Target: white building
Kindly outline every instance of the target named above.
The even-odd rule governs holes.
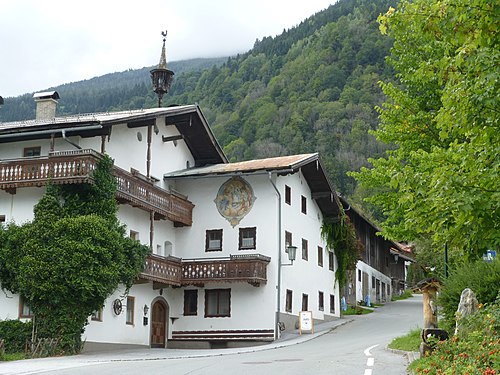
[[[33,219],[33,207],[43,195],[50,176],[54,183],[76,184],[91,183],[92,170],[103,152],[115,160],[114,174],[118,181],[119,218],[126,226],[131,236],[152,247],[153,255],[148,257],[144,270],[126,297],[120,289],[107,299],[103,309],[90,318],[84,335],[87,345],[181,346],[220,347],[258,341],[270,341],[279,336],[279,321],[288,329],[295,329],[300,311],[310,311],[316,323],[340,317],[340,293],[334,275],[336,264],[333,254],[327,251],[319,232],[324,218],[337,216],[339,211],[334,195],[317,154],[297,155],[229,164],[197,105],[54,118],[58,96],[56,92],[36,94],[39,117],[35,120],[0,124],[0,221],[22,223]],[[30,312],[20,297],[7,292],[0,294],[0,319],[30,318]],[[297,246],[297,259],[289,266],[287,245]]]

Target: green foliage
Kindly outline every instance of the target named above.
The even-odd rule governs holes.
[[[444,285],[439,294],[439,303],[442,307],[442,313],[446,328],[454,328],[455,322],[455,315],[460,299],[461,293],[465,288],[469,288],[474,292],[479,303],[485,304],[494,302],[499,290],[500,280],[500,260],[497,260],[491,263],[480,260],[470,264],[466,264],[455,270],[452,270],[449,278],[444,280]]]
[[[413,295],[411,291],[410,290],[406,290],[400,295],[393,295],[392,294],[391,301],[395,301],[407,299],[413,297]]]
[[[500,94],[498,77],[500,72],[498,41],[500,4],[484,0],[449,0],[434,2],[425,0],[405,1],[379,18],[381,30],[395,39],[389,62],[397,70],[398,85],[385,81],[381,87],[389,99],[379,108],[381,125],[374,133],[378,139],[395,146],[384,158],[370,158],[373,168],[362,168],[361,172],[352,174],[363,186],[372,187],[376,193],[368,200],[384,212],[385,218],[383,234],[394,240],[411,240],[424,236],[431,237],[436,247],[448,243],[451,250],[463,252],[470,259],[480,256],[486,249],[495,249],[500,247],[500,192],[498,183],[500,166],[500,132],[498,111]]]
[[[392,349],[407,351],[418,352],[419,350],[420,344],[422,340],[421,337],[421,329],[417,328],[410,331],[410,332],[403,336],[398,337],[394,339],[389,343],[388,347]]]
[[[339,284],[340,290],[344,287],[347,281],[347,274],[349,270],[354,270],[357,262],[360,258],[360,253],[362,249],[362,244],[358,241],[355,229],[348,216],[342,210],[337,220],[324,221],[321,228],[321,234],[326,243],[327,249],[334,252],[337,262],[337,268],[335,272],[336,278]]]
[[[69,353],[79,352],[81,343],[81,336],[90,314],[101,308],[106,298],[122,283],[129,289],[138,274],[142,271],[149,248],[125,236],[125,229],[116,219],[115,183],[111,173],[112,161],[107,155],[99,164],[93,176],[95,183],[91,185],[76,185],[50,186],[34,210],[35,216],[33,221],[20,226],[11,223],[5,229],[0,231],[0,237],[4,239],[0,246],[0,281],[3,287],[24,297],[34,312],[38,337],[60,338],[60,350]]]
[[[342,315],[364,315],[369,314],[373,312],[373,309],[368,308],[364,308],[358,305],[352,305],[354,306],[349,305],[345,311],[342,311]]]
[[[20,352],[24,352],[26,341],[31,339],[33,324],[32,326],[32,322],[24,322],[17,320],[7,320],[3,321],[0,321],[0,339],[4,340],[5,349],[5,353],[10,354]]]
[[[495,302],[487,306],[475,314],[469,317],[466,322],[466,331],[459,337],[455,336],[449,340],[437,343],[436,348],[431,355],[417,360],[411,363],[409,367],[413,374],[422,375],[426,374],[433,375],[449,375],[458,374],[481,375],[496,375],[500,366],[500,298]]]

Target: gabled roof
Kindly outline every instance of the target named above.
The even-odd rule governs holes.
[[[210,177],[228,175],[245,175],[275,173],[279,175],[293,174],[301,170],[310,188],[312,197],[317,203],[320,209],[325,217],[336,217],[340,211],[337,202],[336,192],[332,187],[320,160],[318,153],[313,153],[309,154],[294,155],[230,163],[224,163],[196,168],[190,168],[169,173],[164,174],[164,179],[174,179],[197,178]]]
[[[155,124],[155,118],[166,116],[166,126],[172,125],[176,127],[193,155],[197,166],[202,166],[207,164],[226,163],[227,159],[210,128],[198,105],[181,106],[114,112],[75,115],[43,120],[31,120],[0,123],[0,143],[15,142],[24,140],[43,139],[49,138],[54,134],[60,137],[63,130],[70,136],[76,135],[87,137],[110,134],[112,126],[125,123],[130,127],[141,127]]]
[[[348,215],[355,215],[365,222],[377,233],[381,232],[382,230],[368,219],[358,210],[351,206],[348,202],[344,197],[339,197],[344,209]],[[389,250],[392,255],[397,255],[406,260],[414,262],[415,260],[410,250],[405,246],[400,243],[391,240],[387,240],[391,245]]]

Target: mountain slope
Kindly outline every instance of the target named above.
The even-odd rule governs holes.
[[[329,8],[310,17],[297,26],[274,38],[268,37],[256,42],[254,48],[247,53],[226,59],[213,61],[209,68],[182,71],[174,62],[168,65],[176,73],[170,93],[164,97],[164,105],[199,103],[208,119],[219,141],[230,159],[235,161],[272,156],[319,151],[332,180],[340,192],[349,195],[354,191],[355,182],[345,174],[365,164],[368,157],[377,157],[386,149],[367,132],[377,127],[378,119],[374,107],[381,104],[384,99],[377,81],[390,79],[392,73],[384,62],[393,41],[379,33],[376,17],[385,12],[397,0],[341,0]],[[143,69],[111,74],[89,80],[56,87],[61,95],[59,114],[65,114],[117,110],[156,106],[156,99],[150,87],[148,67]],[[27,112],[33,117],[34,105],[30,94],[17,98],[7,99],[1,114],[3,122]],[[19,100],[15,106],[7,101],[14,99]]]

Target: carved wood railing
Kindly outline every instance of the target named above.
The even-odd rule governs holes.
[[[270,258],[258,254],[256,255],[231,255],[230,258],[190,260],[183,260],[182,265],[182,285],[199,284],[216,281],[225,282],[243,281],[257,286],[267,282],[267,265],[270,261]]]
[[[207,282],[247,282],[255,286],[267,283],[267,265],[271,258],[256,254],[251,255],[232,255],[228,258],[196,259],[190,259],[186,260],[173,257],[163,257],[155,255],[151,255],[147,258],[144,269],[139,278],[153,281],[161,284],[177,286],[197,285],[201,285]]]
[[[56,184],[70,184],[89,183],[93,182],[92,173],[100,159],[100,155],[92,150],[85,150],[85,152],[54,153],[45,157],[23,158],[19,159],[3,160],[0,161],[0,189],[6,190],[15,189],[19,187],[40,186],[46,185],[50,181]]]
[[[181,264],[180,259],[176,258],[168,257],[167,258],[155,255],[151,255],[147,257],[144,270],[140,275],[140,278],[164,284],[177,286],[181,286]]]
[[[70,184],[93,183],[93,173],[102,155],[92,150],[77,150],[71,151],[54,152],[44,157],[40,157],[0,160],[0,189],[13,193],[19,187],[41,186],[46,185],[49,181],[55,184]],[[130,173],[114,165],[113,172],[118,184],[116,194],[119,201],[130,204],[150,212],[154,212],[157,218],[167,218],[177,224],[182,225],[191,225],[193,204],[187,200],[172,194],[167,191],[156,186],[144,176]]]

